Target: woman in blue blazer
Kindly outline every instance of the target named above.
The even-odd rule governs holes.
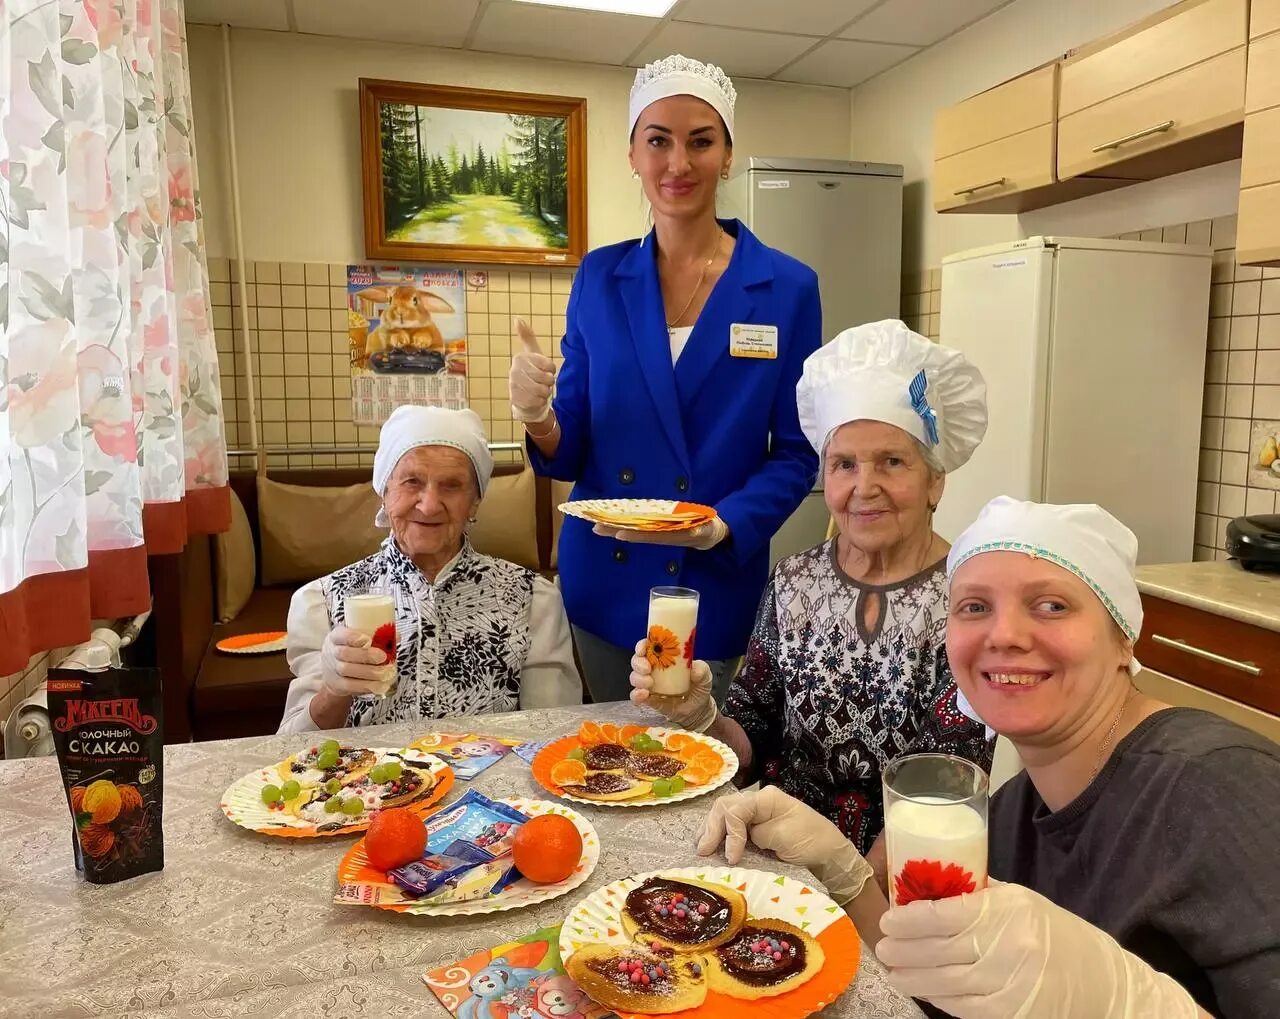
[[[569,300],[559,376],[523,322],[517,325],[526,349],[514,356],[509,381],[514,415],[525,424],[530,459],[538,473],[576,483],[572,498],[669,498],[715,506],[718,519],[693,531],[658,535],[598,527],[566,518],[559,542],[558,561],[565,602],[589,689],[596,702],[627,698],[631,657],[646,628],[649,588],[677,584],[701,592],[696,653],[711,661],[717,699],[724,698],[730,662],[743,653],[767,577],[770,539],[812,489],[818,460],[799,427],[795,391],[804,360],[822,341],[817,275],[807,266],[761,243],[742,223],[715,218],[716,189],[731,161],[734,88],[721,69],[672,56],[639,70],[631,96],[631,164],[653,209],[654,228],[647,237],[594,250],[582,261]]]

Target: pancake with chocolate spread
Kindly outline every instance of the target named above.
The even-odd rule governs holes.
[[[647,944],[656,943],[679,952],[702,951],[716,947],[734,938],[746,919],[747,909],[745,897],[739,892],[725,885],[707,883],[691,879],[669,879],[658,876],[650,878],[629,893],[621,910],[622,926],[629,936]]]
[[[645,753],[633,752],[625,768],[628,773],[635,777],[648,779],[659,778],[670,779],[685,769],[687,764],[674,755],[665,753]]]
[[[587,944],[573,953],[565,964],[566,973],[592,1000],[615,1011],[651,1014],[670,1014],[698,1007],[704,1003],[707,992],[707,962],[702,956],[646,951],[635,946]]]
[[[585,751],[583,761],[586,768],[590,770],[620,770],[625,768],[631,760],[632,752],[619,744],[611,743],[603,743],[591,747]]]
[[[822,969],[825,959],[823,950],[816,940],[798,928],[780,920],[751,918],[745,922],[734,937],[708,954],[710,987],[715,991],[737,998],[751,1000],[784,994],[804,984]]]
[[[581,798],[603,801],[625,800],[642,796],[651,791],[652,786],[650,782],[633,779],[624,773],[611,771],[588,771],[582,785],[562,785],[563,790]]]

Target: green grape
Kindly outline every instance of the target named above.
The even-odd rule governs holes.
[[[363,802],[358,798],[348,798],[343,801],[341,805],[341,810],[343,814],[350,816],[356,816],[364,812],[364,807]]]
[[[671,794],[676,794],[682,792],[685,787],[685,780],[677,774],[670,781]]]
[[[386,771],[386,767],[382,764],[377,764],[369,772],[369,778],[375,783],[382,783],[387,780]]]
[[[325,813],[338,813],[341,809],[341,801],[335,796],[325,800],[323,809]]]
[[[401,777],[403,770],[402,766],[398,762],[392,761],[385,764],[386,781],[395,781]]]
[[[326,770],[336,767],[338,760],[338,756],[336,753],[330,754],[322,752],[317,759],[317,766],[322,770]]]
[[[281,800],[281,790],[277,785],[269,784],[262,788],[261,793],[261,799],[263,803],[269,805]]]
[[[668,780],[662,779],[657,779],[652,784],[652,791],[655,796],[661,798],[671,795],[672,789],[671,784]]]
[[[645,733],[640,733],[633,737],[631,741],[630,741],[632,749],[639,750],[645,746],[649,740],[649,738]]]
[[[570,751],[567,756],[570,759],[581,761],[585,759],[585,751],[580,746]]]
[[[325,783],[324,789],[332,796],[338,793],[341,789],[341,782],[337,779],[331,779]]]
[[[340,751],[340,745],[337,740],[328,739],[320,743],[319,750],[322,755],[331,753],[337,755]]]
[[[297,797],[301,791],[299,783],[292,779],[285,782],[281,789],[281,798],[285,800],[291,800]]]

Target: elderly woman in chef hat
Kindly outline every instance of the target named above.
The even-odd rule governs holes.
[[[839,533],[832,539],[778,563],[761,602],[744,667],[733,683],[722,715],[710,696],[706,667],[695,663],[692,692],[681,701],[654,695],[643,641],[632,661],[632,700],[652,705],[686,728],[707,732],[731,745],[742,763],[740,783],[758,780],[799,798],[839,826],[839,842],[865,853],[884,827],[879,778],[883,767],[902,753],[933,751],[958,754],[989,767],[990,750],[981,727],[961,713],[943,651],[947,615],[946,542],[932,530],[933,513],[944,492],[946,474],[967,462],[986,431],[985,385],[978,370],[958,351],[933,343],[894,320],[848,329],[807,359],[797,390],[800,422],[820,460],[826,501]],[[829,886],[844,879],[829,873]]]
[[[949,554],[950,610],[946,644],[952,671],[973,715],[1013,742],[1027,768],[997,791],[989,807],[989,888],[939,901],[909,901],[889,911],[885,892],[825,819],[780,795],[740,795],[717,803],[700,847],[709,853],[726,837],[731,858],[749,838],[791,860],[841,855],[859,888],[847,908],[900,989],[963,1019],[1111,1019],[1280,1016],[1280,888],[1275,865],[1280,833],[1280,747],[1264,737],[1202,710],[1169,706],[1139,692],[1131,680],[1140,668],[1132,653],[1144,616],[1134,577],[1137,541],[1130,530],[1097,505],[1037,505],[1000,496],[960,537]]]
[[[376,554],[303,586],[292,598],[288,621],[288,662],[294,673],[281,726],[281,733],[581,703],[581,685],[574,663],[570,631],[558,590],[531,570],[476,552],[466,535],[494,470],[481,419],[472,411],[408,406],[397,408],[382,427],[373,470],[373,487],[383,500],[376,522],[392,531]],[[344,626],[344,598],[367,588],[392,594],[396,607],[396,644],[388,653],[371,645],[370,637]],[[384,699],[389,667],[394,669],[395,685]]]

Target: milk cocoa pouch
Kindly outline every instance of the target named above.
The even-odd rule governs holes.
[[[159,672],[148,669],[109,669],[98,671],[55,669],[50,670],[46,689],[56,751],[74,825],[73,844],[76,866],[91,883],[112,883],[163,868],[162,804],[163,764],[162,694]]]

